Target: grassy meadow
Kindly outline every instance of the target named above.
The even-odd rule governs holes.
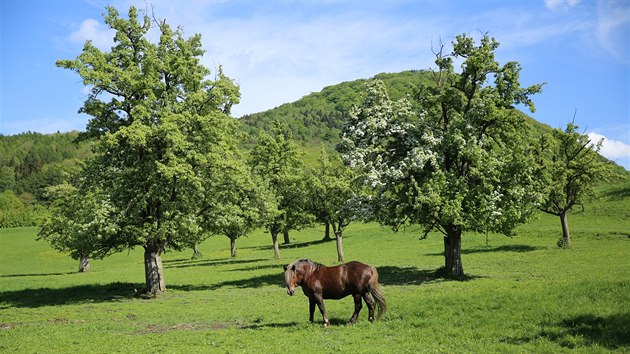
[[[332,325],[325,329],[317,312],[315,325],[308,322],[308,299],[299,291],[290,298],[283,287],[282,266],[298,258],[307,257],[328,265],[336,264],[335,242],[321,242],[324,228],[313,228],[291,234],[292,243],[281,248],[282,260],[274,260],[270,237],[261,230],[237,241],[238,257],[229,257],[229,239],[214,236],[199,246],[204,258],[191,260],[192,251],[165,253],[163,259],[168,292],[152,300],[135,295],[144,285],[142,250],[133,250],[92,262],[92,273],[76,274],[78,263],[35,239],[37,228],[0,229],[0,352],[22,353],[53,352],[127,353],[138,352],[306,352],[310,353],[349,352],[383,353],[452,352],[630,352],[630,183],[624,182],[601,190],[598,200],[587,204],[585,210],[569,216],[573,240],[572,249],[560,249],[555,244],[561,234],[559,220],[545,215],[519,229],[519,235],[512,238],[499,235],[465,234],[463,241],[464,282],[437,278],[434,271],[443,265],[441,235],[431,234],[427,240],[419,240],[420,230],[413,227],[396,233],[375,224],[350,224],[344,239],[345,260],[359,260],[377,267],[389,308],[382,320],[369,324],[365,306],[356,325],[345,325],[354,310],[351,298],[325,302]]]

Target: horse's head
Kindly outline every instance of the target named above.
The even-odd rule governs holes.
[[[306,260],[298,260],[284,267],[284,277],[288,295],[293,295],[295,291],[295,286],[300,285],[305,273],[303,267]]]

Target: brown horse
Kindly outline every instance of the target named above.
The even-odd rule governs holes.
[[[379,287],[377,270],[373,267],[356,261],[350,262],[338,266],[330,267],[319,264],[307,259],[302,259],[292,263],[284,268],[285,283],[287,287],[287,293],[292,296],[294,294],[296,285],[301,286],[304,293],[309,299],[310,321],[314,321],[314,315],[315,305],[317,305],[323,317],[324,326],[329,326],[323,299],[340,299],[352,294],[354,299],[355,309],[349,323],[355,323],[362,307],[362,298],[366,303],[369,310],[369,322],[374,321],[375,299],[379,308],[378,319],[386,312],[386,302]]]

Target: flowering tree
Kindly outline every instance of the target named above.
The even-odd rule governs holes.
[[[367,176],[365,182],[376,191],[370,203],[375,220],[396,228],[408,223],[425,225],[425,234],[432,230],[440,231],[444,236],[445,271],[447,275],[464,276],[461,255],[461,237],[464,231],[494,231],[508,234],[520,223],[524,222],[533,210],[532,203],[536,198],[533,188],[532,174],[533,162],[528,151],[528,130],[522,114],[514,108],[514,104],[524,104],[534,111],[534,106],[529,97],[541,90],[542,84],[521,89],[518,78],[521,67],[517,62],[509,62],[502,66],[495,61],[494,51],[500,44],[485,34],[479,44],[466,35],[459,35],[453,43],[453,52],[444,56],[441,49],[436,55],[437,68],[432,85],[422,85],[418,88],[416,98],[420,107],[420,112],[414,112],[408,100],[391,101],[383,82],[375,81],[368,84],[368,95],[362,106],[355,108],[343,129],[341,147],[348,162]],[[461,73],[455,73],[453,58],[463,60]]]

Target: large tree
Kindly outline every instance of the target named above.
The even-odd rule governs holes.
[[[280,258],[278,235],[283,232],[288,243],[288,231],[293,230],[298,230],[310,224],[313,218],[308,209],[307,179],[304,173],[304,168],[299,148],[292,140],[292,135],[288,127],[276,121],[271,134],[264,132],[259,134],[257,143],[252,149],[249,161],[253,171],[265,181],[276,201],[278,211],[275,216],[267,220],[266,227],[272,237],[274,253],[274,258]]]
[[[513,105],[522,104],[534,110],[530,96],[540,91],[542,84],[521,88],[519,81],[520,64],[516,62],[509,62],[502,66],[496,61],[494,53],[500,43],[484,34],[478,45],[470,36],[460,35],[453,41],[450,55],[443,54],[444,45],[436,54],[437,69],[434,73],[432,84],[419,86],[416,97],[420,112],[413,111],[408,100],[392,102],[383,83],[376,81],[369,84],[367,97],[363,105],[353,111],[343,129],[342,148],[349,163],[367,174],[366,183],[376,191],[372,201],[374,217],[380,222],[397,228],[408,223],[425,225],[425,234],[435,229],[444,235],[445,274],[459,277],[464,275],[461,254],[461,237],[464,231],[493,231],[508,234],[531,214],[535,194],[532,190],[531,170],[533,163],[528,152],[528,128],[521,113]],[[455,72],[454,61],[461,62],[461,72]]]
[[[92,90],[80,111],[91,116],[86,134],[99,138],[94,149],[95,156],[87,162],[84,177],[89,185],[100,190],[109,197],[109,202],[119,216],[115,220],[119,234],[115,239],[119,246],[144,248],[144,258],[147,293],[156,294],[166,290],[160,254],[168,249],[178,250],[196,244],[209,234],[204,222],[202,210],[209,204],[220,202],[216,194],[211,195],[203,193],[220,173],[221,161],[230,161],[237,150],[233,132],[237,131],[236,124],[229,116],[231,106],[239,100],[239,88],[219,70],[210,79],[210,71],[199,62],[204,52],[199,34],[186,38],[181,27],[174,31],[165,21],[151,20],[147,15],[141,16],[133,6],[129,9],[128,18],[122,18],[114,7],[108,7],[104,22],[115,31],[114,45],[109,52],[100,51],[90,41],[86,42],[82,53],[75,60],[59,60],[56,65],[76,72]],[[149,32],[152,28],[159,32],[157,43],[151,42]]]
[[[558,245],[565,247],[571,247],[571,241],[567,216],[574,206],[582,204],[585,198],[592,195],[595,184],[607,176],[610,171],[610,166],[602,157],[597,154],[601,147],[603,140],[593,144],[588,136],[578,131],[578,126],[572,122],[567,124],[566,130],[555,129],[549,134],[541,136],[535,150],[537,158],[537,175],[541,184],[540,188],[543,192],[543,197],[539,207],[541,211],[559,217],[562,229],[562,238]]]

